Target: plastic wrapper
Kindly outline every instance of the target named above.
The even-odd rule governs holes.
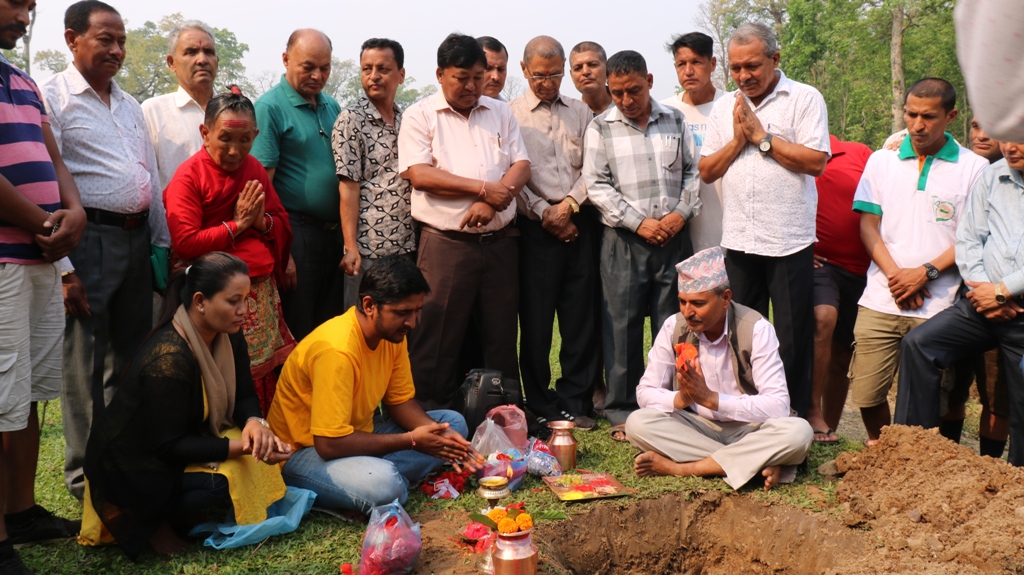
[[[486,419],[492,419],[504,432],[513,445],[522,452],[528,451],[529,439],[528,441],[527,423],[525,414],[521,409],[514,405],[501,405],[493,408],[486,414]]]
[[[555,456],[548,452],[537,450],[532,450],[526,459],[527,463],[527,471],[531,474],[537,476],[558,476],[562,474],[562,470]]]
[[[418,559],[422,546],[419,524],[413,522],[397,500],[389,504],[373,508],[364,538],[359,568],[359,575],[406,575],[412,571]]]
[[[471,443],[472,446],[477,452],[486,457],[495,453],[508,453],[511,449],[519,453],[515,446],[501,427],[494,420],[487,418],[478,426]]]
[[[493,419],[486,419],[478,427],[471,446],[486,459],[480,466],[477,472],[477,478],[493,476],[507,477],[509,481],[509,489],[514,491],[520,486],[527,471],[526,459],[520,450],[515,447],[499,425]]]

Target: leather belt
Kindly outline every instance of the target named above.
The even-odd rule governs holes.
[[[132,214],[125,214],[113,212],[95,208],[83,208],[87,217],[87,221],[100,225],[110,226],[126,230],[136,229],[148,222],[149,210],[145,210],[141,212]]]
[[[291,221],[300,221],[305,224],[313,227],[329,231],[337,230],[340,226],[340,222],[331,222],[303,214],[290,212],[289,217]]]
[[[483,245],[490,244],[505,238],[517,237],[521,235],[520,230],[511,224],[506,226],[500,230],[494,232],[478,233],[471,233],[448,230],[442,230],[423,224],[420,229],[425,232],[441,236],[461,242],[478,244]]]

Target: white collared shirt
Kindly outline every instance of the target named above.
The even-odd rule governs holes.
[[[110,107],[106,105],[72,63],[66,70],[47,79],[39,85],[44,97],[51,128],[64,162],[73,176],[80,193],[83,206],[124,214],[137,213],[148,209],[153,244],[169,248],[170,242],[161,195],[153,192],[159,185],[156,159],[141,107],[132,96],[124,92],[111,80]]]
[[[508,105],[483,95],[467,119],[450,107],[441,91],[410,106],[404,114],[398,139],[399,155],[399,172],[403,173],[412,165],[425,164],[459,176],[487,181],[499,181],[514,163],[529,160],[517,121]],[[462,230],[459,225],[476,198],[471,196],[451,197],[435,195],[413,188],[411,203],[412,216],[415,220],[441,230],[462,231],[470,233],[484,233],[497,231],[510,224],[516,213],[515,201],[498,213],[485,227]]]
[[[202,148],[202,139],[199,128],[204,122],[205,112],[186,90],[179,86],[176,92],[154,97],[142,103],[141,106],[155,153],[159,178],[159,194],[165,189],[179,166]]]
[[[722,247],[752,254],[773,257],[790,255],[812,244],[815,240],[817,201],[817,191],[814,177],[790,171],[752,144],[747,144],[722,177],[723,214]],[[765,131],[788,142],[830,154],[827,111],[824,99],[815,88],[789,79],[779,70],[780,78],[774,90],[756,108],[744,94]],[[733,137],[733,110],[737,92],[730,92],[716,102],[709,117],[709,129],[701,151],[701,156],[709,156],[721,150]]]
[[[778,351],[779,343],[772,325],[763,318],[754,323],[752,338],[751,365],[753,379],[758,395],[746,395],[738,385],[732,366],[728,334],[728,321],[720,337],[711,342],[702,333],[698,334],[698,358],[708,389],[719,394],[719,410],[714,411],[696,404],[691,405],[697,414],[705,418],[719,421],[762,422],[772,418],[788,417],[790,413],[790,401],[784,368]],[[673,384],[676,373],[676,358],[672,338],[675,328],[677,315],[672,315],[662,326],[648,355],[648,364],[636,391],[638,407],[656,409],[668,413],[675,411]]]

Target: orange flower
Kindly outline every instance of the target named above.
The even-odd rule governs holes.
[[[496,523],[507,517],[507,511],[504,509],[499,507],[488,511],[487,515],[490,519]]]
[[[676,344],[675,349],[677,356],[676,363],[677,369],[685,369],[685,362],[695,360],[698,356],[698,351],[696,347],[687,342]]]
[[[511,519],[506,517],[498,521],[498,531],[505,534],[510,533],[514,533],[520,530],[517,524],[516,520]]]
[[[515,520],[520,530],[525,531],[533,528],[533,524],[532,517],[527,513],[523,513],[518,515]]]

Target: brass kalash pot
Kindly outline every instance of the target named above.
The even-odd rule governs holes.
[[[492,552],[493,575],[536,575],[539,561],[539,549],[532,543],[531,530],[505,534],[499,534]]]

